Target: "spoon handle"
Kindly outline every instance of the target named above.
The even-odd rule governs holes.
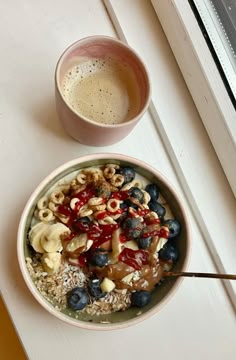
[[[209,278],[227,279],[230,280],[236,280],[236,275],[232,274],[225,274],[207,273],[188,272],[178,272],[164,271],[163,276],[166,277],[180,277],[178,276],[190,277]]]

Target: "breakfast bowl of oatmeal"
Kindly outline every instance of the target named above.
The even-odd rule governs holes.
[[[54,316],[70,324],[87,329],[108,330],[126,327],[139,322],[159,311],[181,283],[183,279],[164,276],[169,271],[185,271],[188,261],[190,245],[190,232],[187,217],[178,195],[163,175],[146,163],[125,155],[104,153],[85,156],[71,161],[59,167],[41,182],[29,199],[23,211],[18,230],[17,249],[20,268],[28,288],[39,303]]]

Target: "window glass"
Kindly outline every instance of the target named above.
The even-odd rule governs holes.
[[[188,0],[198,21],[202,31],[218,67],[234,106],[236,107],[236,0]]]

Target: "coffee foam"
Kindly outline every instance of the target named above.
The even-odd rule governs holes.
[[[106,124],[118,124],[129,120],[136,116],[140,108],[140,98],[135,78],[132,70],[128,66],[110,58],[101,59],[97,58],[94,59],[87,59],[83,60],[73,67],[65,74],[62,85],[64,99],[76,113],[96,122]]]

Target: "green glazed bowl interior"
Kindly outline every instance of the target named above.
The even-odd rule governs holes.
[[[131,166],[140,174],[147,178],[151,182],[155,182],[159,187],[161,193],[169,205],[174,216],[181,223],[181,234],[178,239],[179,258],[172,271],[182,271],[186,270],[190,249],[190,236],[189,223],[181,203],[175,191],[166,179],[156,170],[147,164],[139,160],[124,155],[116,154],[96,154],[82,157],[71,161],[63,165],[54,171],[44,180],[39,185],[33,193],[28,201],[22,214],[18,230],[18,238],[17,242],[18,258],[21,271],[25,281],[29,289],[38,302],[47,310],[56,317],[70,324],[88,329],[101,330],[105,330],[116,329],[126,327],[141,321],[159,311],[162,306],[173,294],[182,281],[182,278],[166,278],[161,284],[154,289],[151,302],[142,309],[132,307],[124,311],[114,312],[108,315],[89,315],[66,309],[65,311],[60,312],[56,307],[57,304],[51,304],[40,294],[33,282],[26,267],[25,258],[31,256],[31,251],[28,243],[27,236],[31,223],[37,202],[52,186],[67,175],[73,172],[87,167],[101,165],[107,163],[115,163],[122,166],[126,165]]]

